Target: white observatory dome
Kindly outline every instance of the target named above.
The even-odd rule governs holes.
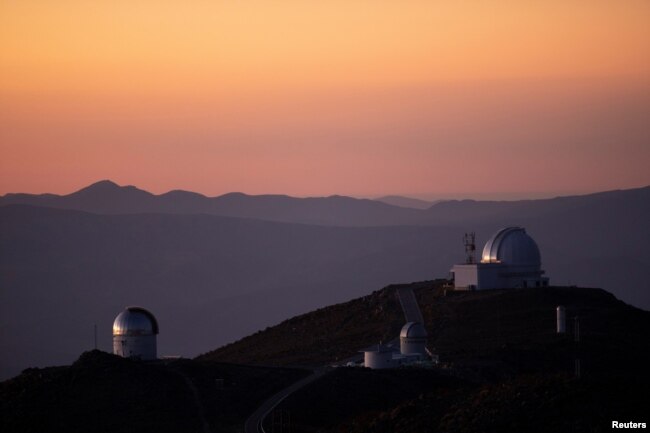
[[[402,328],[400,334],[400,338],[425,338],[426,340],[427,335],[426,331],[424,327],[421,323],[417,322],[407,322]]]
[[[455,265],[452,270],[454,286],[457,290],[497,289],[514,288],[547,287],[549,283],[549,278],[544,276],[545,271],[541,269],[541,257],[539,249],[536,243],[526,232],[523,227],[508,227],[500,230],[491,237],[484,246],[480,264],[468,259],[467,263]],[[466,241],[466,250],[468,245]],[[471,244],[473,252],[473,243]]]
[[[119,314],[116,318],[113,325],[113,336],[155,335],[159,333],[158,322],[152,313],[145,309],[140,307],[127,307],[124,311]]]
[[[541,258],[539,249],[536,243],[526,232],[524,228],[518,227],[509,227],[500,230],[485,244],[482,255],[481,263],[502,263],[510,266],[541,267]]]
[[[155,360],[157,357],[157,344],[156,337],[159,332],[158,324],[156,319],[152,313],[145,309],[140,307],[128,307],[118,315],[114,321],[113,326],[113,354],[128,358],[138,358],[144,360]]]
[[[402,328],[400,334],[400,351],[402,355],[417,354],[424,355],[426,351],[427,334],[423,325],[418,322],[407,322]]]

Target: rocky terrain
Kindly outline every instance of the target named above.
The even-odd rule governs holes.
[[[278,431],[283,428],[295,432],[337,432],[416,433],[426,431],[443,432],[610,431],[611,420],[646,420],[650,379],[645,371],[650,359],[647,336],[650,331],[650,313],[627,305],[604,290],[572,287],[468,292],[449,292],[443,280],[411,284],[419,301],[429,334],[429,347],[439,355],[441,364],[431,369],[370,370],[359,368],[338,368],[287,398],[266,421]],[[363,345],[396,337],[404,320],[395,293],[398,285],[387,287],[368,296],[299,316],[205,355],[199,359],[235,360],[239,362],[260,362],[264,359],[279,365],[297,363],[316,364],[353,355]],[[568,332],[564,335],[555,334],[555,308],[558,304],[567,308]],[[575,360],[580,360],[580,377],[576,377]],[[579,342],[575,332],[576,316],[579,328]]]
[[[267,397],[308,373],[303,370],[254,367],[182,360],[143,362],[122,358],[99,351],[85,352],[72,366],[27,370],[13,379],[0,383],[0,425],[3,432],[181,432],[238,432],[249,414]]]
[[[463,432],[540,432],[555,431],[592,432],[609,431],[612,420],[647,422],[650,353],[647,336],[650,332],[650,313],[625,304],[604,290],[572,287],[454,292],[444,280],[387,286],[366,296],[301,315],[190,360],[171,360],[149,363],[123,359],[99,351],[86,352],[71,366],[27,370],[11,380],[0,383],[0,421],[5,432],[85,431],[240,432],[246,419],[267,397],[310,373],[295,366],[327,368],[327,373],[289,396],[266,419],[267,431],[376,433]],[[396,338],[404,320],[396,295],[397,287],[412,287],[421,307],[429,336],[428,347],[438,355],[441,363],[425,368],[406,367],[389,371],[339,366],[366,345]],[[569,332],[561,336],[555,333],[555,306],[566,306]],[[580,325],[576,342],[575,317]],[[580,359],[580,374],[574,367]]]

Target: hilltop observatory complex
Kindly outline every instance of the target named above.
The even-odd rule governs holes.
[[[544,276],[545,271],[541,269],[541,255],[537,244],[522,227],[507,227],[498,231],[488,240],[483,249],[480,262],[475,259],[475,233],[466,233],[464,241],[467,257],[465,263],[455,265],[451,270],[455,290],[505,289],[547,287],[550,279]],[[399,350],[393,343],[374,345],[363,350],[365,367],[376,369],[390,368],[427,363],[429,357],[433,363],[438,362],[437,356],[427,349],[427,333],[423,325],[424,321],[412,289],[407,287],[396,292],[407,322],[401,329],[399,340]],[[558,333],[565,331],[558,312]]]
[[[427,333],[422,323],[416,322],[408,322],[402,328],[400,334],[400,346],[399,350],[390,344],[386,345],[382,344],[374,345],[362,350],[364,354],[364,366],[373,369],[377,369],[394,368],[413,364],[425,360],[427,357],[426,345],[427,341]]]
[[[157,321],[154,315],[146,309],[139,307],[128,307],[118,315],[114,321],[113,328],[113,354],[127,358],[138,358],[144,360],[153,360],[157,359],[157,336],[159,329]]]
[[[454,284],[456,290],[474,290],[498,288],[520,288],[543,287],[548,286],[549,279],[543,276],[544,272],[541,268],[541,257],[539,249],[535,241],[527,234],[525,229],[521,227],[508,227],[498,231],[488,240],[483,249],[481,260],[477,263],[474,257],[474,233],[466,234],[465,239],[465,246],[467,254],[466,263],[454,265],[451,271]]]

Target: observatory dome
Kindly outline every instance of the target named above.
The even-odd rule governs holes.
[[[526,232],[524,228],[518,227],[509,227],[500,230],[485,244],[482,255],[481,263],[501,263],[512,266],[541,267],[541,258],[539,249],[536,243]]]
[[[145,309],[140,307],[128,307],[118,315],[115,320],[113,326],[113,335],[118,336],[155,335],[159,333],[158,324],[156,319],[152,313]]]
[[[427,336],[426,330],[422,324],[418,322],[407,322],[402,328],[400,334],[400,338],[426,338]]]

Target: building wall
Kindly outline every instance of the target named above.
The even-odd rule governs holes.
[[[369,368],[376,369],[391,368],[393,367],[392,352],[388,351],[382,352],[373,351],[369,351],[364,353],[364,366]]]
[[[495,263],[478,263],[476,264],[465,264],[455,265],[451,271],[454,273],[455,285],[456,290],[468,290],[502,288],[528,288],[543,287],[548,285],[548,278],[542,276],[542,272],[536,267],[511,267],[503,264]]]
[[[505,288],[510,287],[506,278],[503,278],[502,274],[506,270],[507,266],[501,264],[489,263],[484,264],[478,264],[478,278],[479,282],[478,287],[480,289]]]
[[[133,357],[142,359],[143,360],[150,360],[157,359],[157,350],[156,335],[132,336],[119,335],[113,337],[113,353],[116,355],[127,358]]]
[[[452,270],[454,274],[455,286],[456,290],[471,290],[504,287],[508,287],[507,282],[500,275],[504,269],[504,265],[491,263],[478,263],[476,264],[463,264],[455,265]]]
[[[426,339],[422,338],[406,338],[402,337],[400,340],[400,352],[403,354],[425,354]]]
[[[476,264],[466,265],[459,265],[454,266],[452,270],[454,274],[454,280],[455,288],[459,290],[473,290],[478,288],[478,273]]]

